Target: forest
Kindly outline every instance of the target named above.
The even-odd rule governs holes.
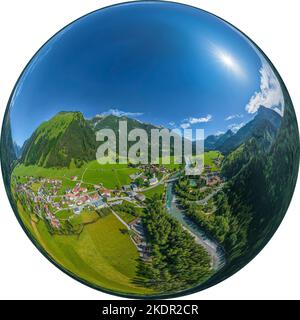
[[[148,200],[146,205],[145,212],[142,217],[142,221],[147,235],[147,241],[150,245],[151,255],[151,261],[141,263],[139,274],[143,276],[143,285],[154,289],[160,292],[173,292],[183,290],[195,286],[209,277],[212,272],[209,255],[202,246],[196,244],[194,238],[182,227],[180,223],[173,218],[167,213],[163,203],[159,196],[154,195],[152,199]]]
[[[286,99],[285,113],[280,127],[275,138],[270,136],[266,130],[257,130],[254,135],[224,158],[221,173],[226,180],[225,186],[213,198],[213,204],[216,210],[211,214],[207,214],[207,206],[196,204],[192,196],[187,194],[184,178],[178,181],[174,188],[180,203],[185,210],[186,215],[203,228],[225,247],[227,263],[222,277],[228,273],[236,272],[240,267],[252,259],[263,247],[277,229],[288,207],[296,181],[299,162],[299,145],[297,124],[294,120],[293,108],[287,103],[291,100]]]

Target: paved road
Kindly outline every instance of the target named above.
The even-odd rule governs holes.
[[[113,210],[110,206],[110,209],[113,214],[128,230],[131,230],[130,226]]]
[[[176,176],[170,179],[167,178],[171,176],[172,175],[174,175],[174,173],[170,173],[164,177],[156,184],[146,188],[140,190],[140,192],[143,192],[149,190],[158,186],[159,185],[166,183],[173,182],[179,179],[179,178],[181,171],[179,171],[176,175]]]
[[[203,199],[195,201],[190,201],[198,204],[207,204],[208,201],[223,188],[224,184],[223,182],[222,184],[221,184],[208,195]]]
[[[165,179],[170,175],[166,175],[168,176],[162,178],[159,182],[146,188],[141,189],[140,192],[148,191],[149,190],[154,188],[166,182]]]

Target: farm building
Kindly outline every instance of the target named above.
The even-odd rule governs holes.
[[[132,190],[136,192],[137,190],[138,192],[138,188],[136,184],[131,184],[131,186]]]
[[[74,208],[73,212],[78,215],[79,213],[80,215],[81,209],[79,207],[75,207],[77,208]]]
[[[96,207],[95,208],[99,209],[104,207],[105,205],[105,204],[101,199],[96,201],[92,204]]]
[[[123,185],[122,188],[124,191],[130,191],[131,190],[131,186],[129,185]]]
[[[136,200],[141,201],[145,201],[146,198],[144,194],[136,194],[135,197]]]
[[[114,206],[119,205],[123,203],[123,200],[119,200],[117,201],[109,202],[110,207],[111,206]]]
[[[103,191],[101,192],[103,197],[110,197],[111,195],[111,191],[107,189],[103,189],[105,190],[101,190]]]
[[[152,177],[154,178],[149,179],[149,183],[150,185],[154,185],[158,183],[158,179],[156,177]]]

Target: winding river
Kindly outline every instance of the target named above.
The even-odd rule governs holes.
[[[196,243],[202,245],[211,257],[212,265],[213,269],[216,271],[222,268],[225,263],[225,256],[223,248],[216,240],[212,238],[200,227],[193,222],[190,218],[185,215],[183,210],[179,207],[176,201],[176,197],[173,191],[174,182],[170,182],[167,184],[166,197],[166,207],[169,214],[179,221],[182,225],[195,239]]]

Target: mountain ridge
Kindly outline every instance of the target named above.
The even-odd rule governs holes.
[[[69,167],[72,162],[79,167],[85,162],[96,159],[96,154],[97,146],[101,144],[96,141],[96,132],[101,129],[112,129],[116,135],[117,149],[118,151],[119,135],[119,121],[123,120],[127,122],[127,129],[129,133],[133,129],[144,129],[149,136],[152,129],[162,129],[160,127],[131,118],[125,116],[107,115],[97,115],[89,119],[85,119],[82,113],[78,111],[61,111],[47,121],[43,122],[26,141],[22,147],[22,152],[20,161],[26,165],[37,165],[45,167]],[[219,135],[210,135],[205,140],[205,150],[216,150],[221,152],[226,155],[236,149],[248,140],[253,137],[257,139],[259,144],[266,150],[270,147],[281,123],[281,116],[272,110],[264,107],[260,107],[255,117],[235,133],[231,130]],[[128,142],[129,147],[136,142]],[[148,148],[150,148],[150,142],[148,142]]]
[[[205,150],[218,150],[224,154],[228,154],[239,147],[248,140],[253,137],[258,138],[261,142],[264,148],[268,148],[275,137],[280,127],[281,123],[281,116],[275,111],[269,108],[264,107],[260,106],[255,116],[252,120],[247,123],[234,134],[230,129],[225,134],[219,135],[212,135],[208,136],[205,140]],[[264,141],[261,139],[264,138]]]
[[[44,122],[38,127],[27,141],[22,154],[21,161],[26,165],[37,165],[45,167],[69,166],[72,161],[74,161],[76,166],[80,166],[82,162],[91,160],[96,156],[94,151],[96,147],[96,140],[93,132],[86,122],[81,112],[60,112],[49,120]]]

